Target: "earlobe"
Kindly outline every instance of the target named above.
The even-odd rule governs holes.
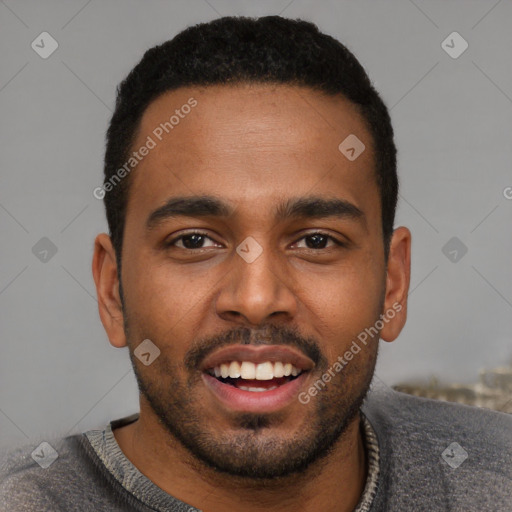
[[[409,289],[410,281],[411,239],[411,232],[405,227],[402,226],[395,229],[391,239],[387,269],[386,290],[383,314],[384,318],[384,326],[380,334],[381,339],[388,342],[394,341],[398,336],[406,323],[407,313],[407,298]]]
[[[123,316],[123,312],[119,289],[119,282],[117,272],[117,265],[115,252],[110,237],[105,233],[101,233],[95,238],[94,252],[92,264],[92,270],[97,292],[98,304],[100,318],[109,338],[110,343],[114,346],[119,348],[126,346],[126,338],[124,330]]]

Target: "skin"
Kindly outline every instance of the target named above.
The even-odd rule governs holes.
[[[329,384],[306,404],[294,400],[281,411],[265,416],[266,428],[251,428],[241,423],[240,416],[220,406],[201,381],[200,372],[184,365],[190,349],[200,342],[248,327],[251,333],[270,326],[285,340],[290,328],[316,345],[322,358],[309,374],[303,392],[349,349],[356,336],[398,302],[403,308],[381,329],[380,338],[389,342],[398,336],[406,321],[410,268],[411,233],[405,226],[394,229],[387,266],[384,257],[379,193],[374,175],[374,159],[371,136],[355,107],[341,96],[331,97],[293,85],[246,85],[184,88],[164,94],[147,107],[133,148],[139,148],[155,128],[192,96],[199,103],[139,164],[132,174],[122,253],[123,312],[119,291],[115,253],[107,233],[97,235],[92,266],[102,322],[113,347],[129,346],[130,354],[147,337],[159,347],[161,354],[149,367],[132,357],[138,378],[161,404],[178,403],[194,421],[182,431],[207,432],[220,458],[226,445],[232,461],[237,448],[229,444],[238,439],[241,457],[250,446],[256,463],[273,465],[268,446],[277,446],[275,457],[291,452],[293,443],[309,446],[324,435],[317,423],[323,418],[326,431],[344,419],[320,408],[346,410],[366,392],[376,360],[378,337],[371,340]],[[194,454],[162,423],[147,397],[141,392],[139,421],[113,431],[122,450],[138,469],[166,492],[195,507],[212,512],[243,508],[247,511],[352,511],[366,484],[367,465],[358,412],[352,417],[327,454],[300,471],[271,480],[236,476],[212,468]],[[365,213],[365,223],[349,218],[296,219],[274,220],[273,207],[284,200],[310,195],[348,200]],[[173,196],[212,195],[235,207],[229,218],[193,217],[167,219],[148,233],[144,225],[151,212]],[[182,246],[163,248],[161,243],[196,229],[207,233],[203,249],[184,250]],[[364,152],[352,163],[338,151],[338,144],[353,133],[367,146]],[[264,250],[256,260],[249,264],[236,253],[236,247],[250,235]],[[320,231],[347,244],[340,248],[328,239],[317,249],[308,247],[306,235]]]

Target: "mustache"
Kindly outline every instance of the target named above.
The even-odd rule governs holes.
[[[193,371],[198,370],[202,361],[213,352],[226,346],[239,344],[244,345],[285,345],[293,347],[301,351],[313,361],[317,368],[327,366],[327,360],[319,348],[319,344],[314,338],[302,336],[296,327],[279,327],[274,325],[270,325],[262,329],[253,329],[246,327],[239,327],[220,334],[209,337],[201,338],[195,341],[187,352],[184,361],[185,366],[188,370]]]

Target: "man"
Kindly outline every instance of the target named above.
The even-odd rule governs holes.
[[[106,428],[50,442],[59,457],[43,471],[24,450],[11,453],[4,463],[1,487],[3,510],[208,511],[385,511],[512,510],[511,418],[507,415],[370,388],[380,338],[391,343],[405,325],[410,274],[411,235],[406,227],[393,228],[398,189],[393,131],[386,108],[358,61],[344,46],[309,23],[272,16],[257,19],[223,18],[187,29],[172,40],[149,50],[121,85],[107,137],[104,184],[94,194],[104,198],[110,232],[96,237],[93,266],[101,319],[113,347],[128,347],[140,391],[140,413],[111,422]]]

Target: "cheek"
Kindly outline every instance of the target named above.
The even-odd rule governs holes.
[[[126,280],[130,285],[129,291],[133,302],[139,311],[150,316],[162,313],[174,316],[182,310],[189,308],[194,296],[201,290],[197,289],[200,284],[186,278],[180,270],[172,267],[163,257],[156,258],[154,254],[151,254],[149,249],[143,251],[139,249],[137,256],[126,267]]]
[[[185,317],[186,313],[190,306],[187,307],[186,293],[177,292],[182,288],[174,285],[168,276],[163,275],[162,267],[152,266],[147,259],[145,264],[136,264],[133,260],[123,266],[123,285],[125,296],[127,317],[130,325],[131,336],[139,338],[141,337],[164,342],[175,335],[175,326],[179,326],[179,320]]]
[[[380,315],[381,297],[383,290],[381,278],[377,277],[377,271],[368,265],[361,269],[341,272],[338,278],[332,276],[328,279],[324,279],[320,282],[316,281],[314,286],[310,286],[309,295],[305,289],[303,301],[313,319],[313,323],[318,331],[319,339],[323,341],[325,355],[331,361],[344,354],[357,336],[367,328],[373,325]]]
[[[374,314],[373,305],[379,302],[382,285],[382,277],[378,268],[374,265],[374,261],[369,258],[354,257],[349,261],[322,275],[317,274],[314,279],[309,279],[303,288],[302,292],[307,302],[315,307],[316,312],[319,317],[330,318],[335,322],[340,319],[363,317],[365,313]]]
[[[167,263],[151,263],[148,257],[143,265],[141,257],[141,264],[128,269],[131,277],[129,290],[126,291],[128,312],[132,336],[142,339],[148,338],[156,342],[162,352],[162,356],[169,361],[182,361],[188,347],[184,340],[190,340],[196,338],[211,308],[213,287],[212,274],[198,273],[193,274],[191,264],[185,273]]]

